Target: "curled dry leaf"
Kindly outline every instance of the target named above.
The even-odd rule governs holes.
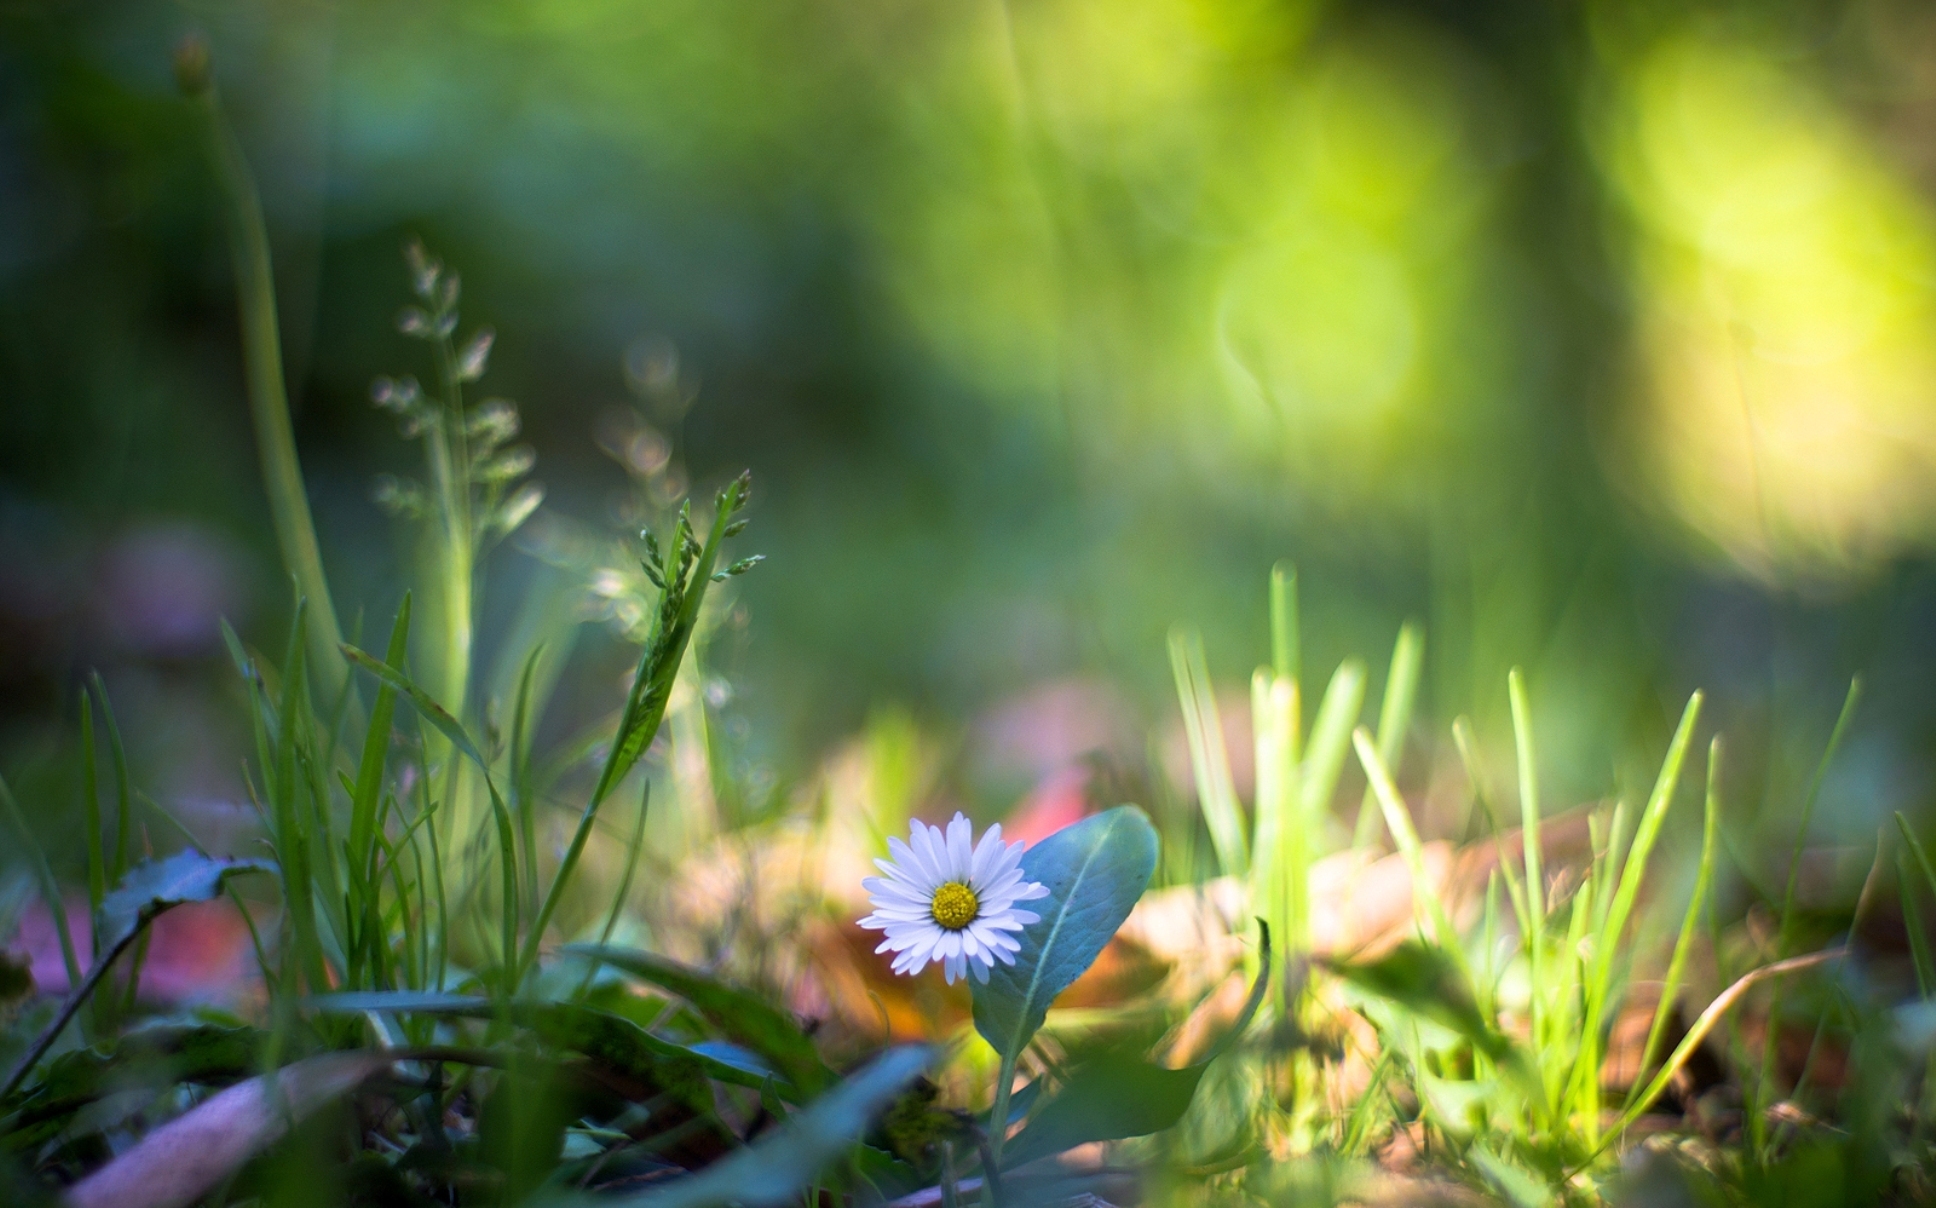
[[[284,1135],[290,1126],[384,1070],[391,1058],[379,1053],[330,1053],[295,1063],[274,1074],[235,1085],[147,1135],[141,1142],[69,1190],[65,1201],[69,1208],[185,1208]]]

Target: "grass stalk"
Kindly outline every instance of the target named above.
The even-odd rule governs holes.
[[[1533,989],[1529,1007],[1531,1039],[1537,1050],[1546,1044],[1545,1009],[1541,992],[1542,949],[1545,924],[1545,892],[1537,783],[1537,758],[1523,673],[1515,666],[1508,675],[1509,700],[1515,737],[1521,816],[1521,837],[1525,879],[1525,930],[1522,937],[1528,964],[1529,980]]]
[[[177,53],[177,79],[200,115],[228,232],[239,306],[247,388],[261,471],[284,564],[309,604],[308,639],[313,670],[326,694],[336,692],[348,682],[347,666],[339,652],[342,636],[324,572],[294,440],[285,383],[269,243],[257,189],[240,145],[224,115],[209,68],[207,46],[197,39],[184,43]]]

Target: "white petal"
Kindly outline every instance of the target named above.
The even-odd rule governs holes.
[[[1025,883],[1020,869],[1012,869],[990,878],[983,887],[978,887],[978,892],[984,892],[991,897],[1007,895],[1014,892]]]
[[[935,883],[926,871],[922,860],[915,847],[896,838],[889,838],[888,843],[894,858],[894,866],[888,871],[915,888],[931,889]],[[915,826],[918,835],[919,822]]]
[[[912,823],[913,846],[930,887],[938,886],[948,880],[944,842],[939,828],[927,826],[917,821]]]
[[[992,961],[978,961],[973,964],[972,968],[978,981],[986,985],[989,980],[989,971],[992,966]]]
[[[920,893],[925,891],[912,868],[878,859],[874,863],[886,873],[885,883],[891,886],[898,887],[910,893]]]
[[[989,871],[1003,849],[1001,838],[1001,827],[999,823],[991,826],[975,849],[970,869],[971,883],[978,887],[986,882]]]
[[[958,811],[948,826],[946,835],[949,880],[967,882],[972,862],[972,823]]]

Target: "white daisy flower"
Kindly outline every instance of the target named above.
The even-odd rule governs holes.
[[[893,860],[875,860],[886,876],[863,880],[875,911],[858,922],[865,928],[886,932],[877,952],[895,951],[894,973],[916,975],[931,961],[939,962],[950,985],[971,968],[984,984],[996,958],[1011,966],[1021,945],[1014,934],[1040,919],[1035,912],[1017,908],[1017,903],[1046,897],[1050,891],[1042,884],[1024,880],[1018,865],[1025,843],[1003,844],[1000,825],[991,826],[977,846],[972,843],[972,823],[958,812],[945,831],[913,821],[909,843],[889,838]]]

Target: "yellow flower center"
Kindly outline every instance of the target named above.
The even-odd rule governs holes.
[[[957,882],[949,882],[940,886],[935,890],[931,905],[931,916],[941,927],[959,932],[977,917],[979,906],[977,895],[968,885]]]

